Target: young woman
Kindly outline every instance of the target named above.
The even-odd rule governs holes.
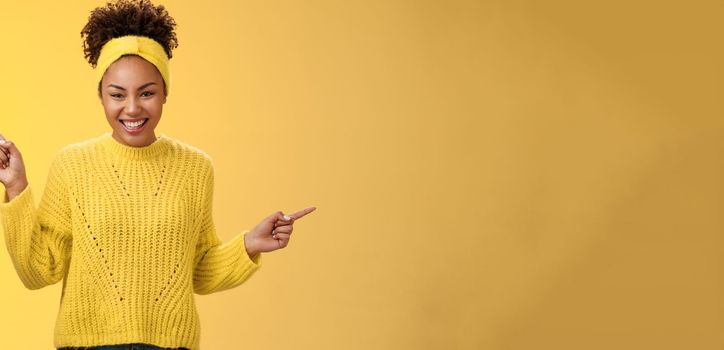
[[[198,349],[200,334],[199,318],[194,301],[194,294],[208,294],[236,287],[249,278],[261,265],[261,253],[287,247],[296,220],[316,209],[311,207],[286,215],[278,211],[265,218],[251,230],[245,230],[224,244],[218,238],[212,217],[214,170],[210,157],[199,149],[155,131],[170,89],[168,62],[177,43],[174,21],[163,6],[156,6],[145,0],[121,0],[93,10],[83,30],[85,56],[98,73],[98,92],[111,130],[93,138],[65,146],[54,156],[40,203],[36,209],[19,146],[0,135],[0,179],[6,190],[5,200],[0,205],[0,214],[10,257],[23,284],[30,289],[37,289],[63,280],[63,290],[54,333],[54,346],[61,349]]]

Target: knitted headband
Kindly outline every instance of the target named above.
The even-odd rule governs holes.
[[[170,89],[170,84],[169,59],[163,47],[156,41],[147,37],[132,35],[125,36],[114,38],[103,45],[96,66],[97,81],[101,81],[105,72],[110,65],[123,55],[132,54],[138,55],[153,64],[158,70],[162,76],[165,83],[167,96]]]

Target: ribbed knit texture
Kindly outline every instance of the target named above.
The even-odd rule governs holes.
[[[63,280],[63,289],[54,332],[54,347],[107,345],[126,343],[147,343],[162,347],[185,347],[199,350],[200,322],[193,294],[208,294],[232,288],[244,282],[261,266],[261,253],[250,259],[244,245],[245,230],[223,244],[217,235],[212,217],[214,174],[212,160],[203,151],[162,134],[148,147],[132,147],[119,143],[107,132],[102,135],[64,147],[53,158],[44,192],[37,209],[33,200],[32,184],[9,202],[0,204],[0,213],[7,249],[22,283],[29,289],[38,289]]]

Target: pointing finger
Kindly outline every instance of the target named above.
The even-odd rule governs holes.
[[[274,227],[281,227],[289,225],[293,225],[294,221],[315,210],[317,207],[309,207],[291,214],[281,216],[274,224]]]
[[[288,215],[292,220],[296,220],[310,213],[316,209],[316,207],[309,207]]]

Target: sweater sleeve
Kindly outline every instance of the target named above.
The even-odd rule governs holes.
[[[209,294],[233,288],[239,285],[249,278],[261,265],[261,253],[257,253],[253,260],[247,255],[244,237],[250,230],[245,230],[223,244],[217,234],[213,220],[212,209],[214,182],[214,176],[213,167],[209,164],[204,171],[201,209],[199,231],[199,236],[196,247],[196,254],[193,281],[194,292],[198,294]]]
[[[71,219],[67,184],[64,179],[57,155],[51,165],[47,179],[46,186],[39,205],[36,209],[30,184],[19,194],[8,202],[0,203],[0,214],[7,250],[20,279],[26,288],[33,290],[54,284],[61,280],[67,271],[72,248]]]

